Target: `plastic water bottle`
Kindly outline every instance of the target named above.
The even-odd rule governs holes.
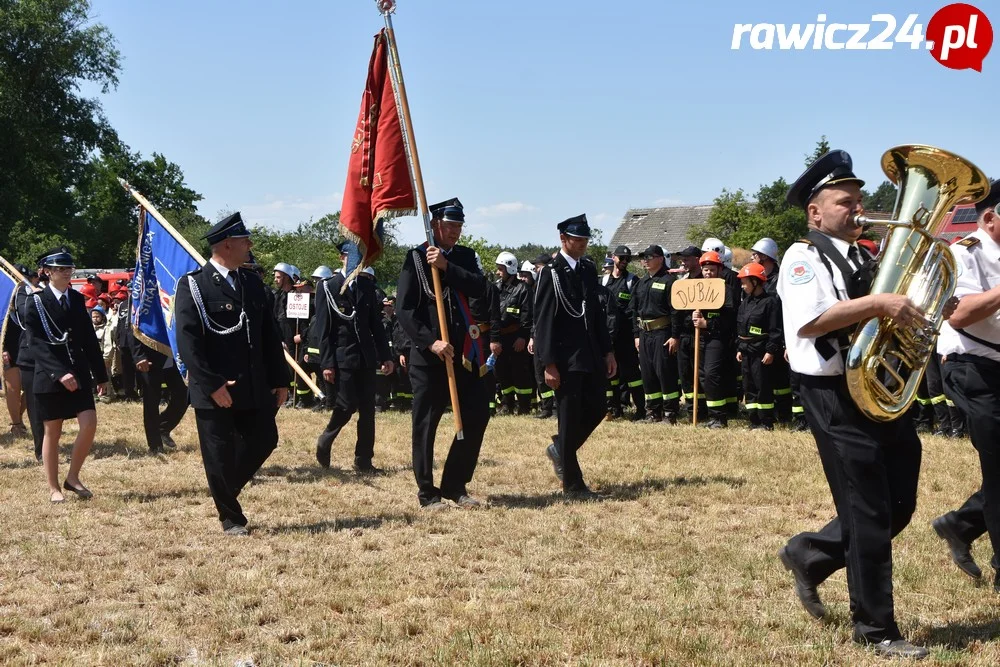
[[[486,366],[487,366],[490,372],[494,372],[496,361],[496,355],[492,352],[486,362]]]

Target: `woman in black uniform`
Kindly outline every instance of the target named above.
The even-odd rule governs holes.
[[[93,444],[97,423],[93,392],[94,382],[102,386],[108,380],[99,345],[82,295],[71,288],[70,281],[75,262],[66,248],[59,248],[42,257],[39,262],[49,277],[48,287],[32,295],[26,307],[25,328],[35,365],[33,385],[38,413],[44,425],[43,461],[52,503],[64,502],[63,489],[73,492],[85,500],[93,494],[80,482],[79,472]],[[64,419],[78,420],[79,432],[73,447],[70,469],[61,488],[58,479],[59,442]]]

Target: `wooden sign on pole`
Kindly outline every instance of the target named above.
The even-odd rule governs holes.
[[[725,304],[726,288],[725,280],[718,278],[683,279],[675,281],[671,288],[671,307],[676,310],[711,310],[720,308]],[[697,426],[698,420],[699,373],[700,365],[700,329],[695,327],[693,387],[693,425]]]

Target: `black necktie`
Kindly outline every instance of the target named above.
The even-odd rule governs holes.
[[[849,248],[847,256],[856,269],[860,269],[862,264],[859,251],[857,247],[852,245]]]
[[[64,294],[59,298],[60,304],[61,306],[64,311],[68,311],[68,300],[66,294]]]

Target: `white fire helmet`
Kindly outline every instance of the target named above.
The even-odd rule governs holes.
[[[759,240],[752,246],[751,250],[767,257],[776,263],[778,260],[778,248],[777,244],[773,239],[765,237]]]
[[[713,251],[717,252],[721,257],[724,253],[725,249],[725,245],[719,238],[709,237],[703,243],[701,248],[702,252]]]
[[[515,255],[507,251],[500,252],[496,259],[496,265],[500,266],[504,266],[507,272],[508,276],[516,276],[518,269],[518,263]]]
[[[723,263],[727,268],[732,269],[733,258],[733,254],[731,249],[727,246],[726,246],[722,255]]]
[[[321,266],[317,267],[311,275],[312,278],[321,279],[319,280],[331,278],[334,274],[331,268],[322,264]]]
[[[533,280],[537,281],[538,273],[536,269],[534,264],[527,260],[522,263],[520,271],[523,273],[528,273],[532,276]]]
[[[297,269],[291,265],[284,262],[280,262],[274,266],[273,271],[285,273],[288,277],[294,279],[297,275]]]

